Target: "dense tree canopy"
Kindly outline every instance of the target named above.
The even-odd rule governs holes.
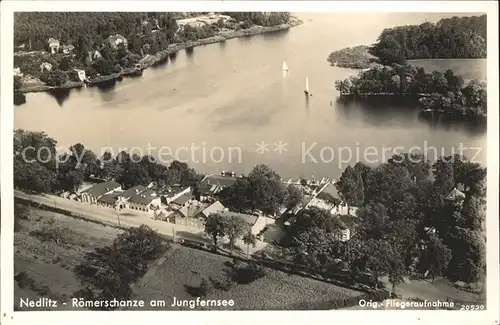
[[[334,215],[329,211],[313,207],[303,209],[296,213],[288,234],[292,236],[295,261],[318,271],[326,272],[332,268],[339,271],[339,259],[344,261],[353,280],[361,280],[363,272],[371,272],[374,286],[380,276],[387,275],[394,291],[405,275],[416,270],[430,277],[445,276],[451,280],[476,281],[484,272],[484,239],[481,234],[484,229],[485,206],[484,197],[485,168],[460,155],[441,157],[433,165],[424,155],[415,153],[402,153],[392,156],[387,162],[373,168],[358,162],[354,168],[347,167],[339,181],[338,187],[344,198],[357,196],[360,186],[355,184],[362,184],[364,200],[357,201],[358,208],[356,222],[346,227],[341,216]],[[351,231],[351,238],[346,242],[341,242],[337,231],[347,228]],[[452,201],[449,195],[462,188],[464,196]]]
[[[423,68],[418,68],[408,64],[390,66],[376,67],[369,70],[360,72],[358,76],[352,76],[343,80],[336,80],[335,85],[336,89],[343,95],[348,95],[359,97],[382,94],[394,96],[393,95],[419,98],[419,104],[422,110],[434,110],[449,118],[483,118],[487,116],[487,83],[472,79],[465,87],[463,78],[455,74],[450,70],[443,72],[434,71],[427,74]]]
[[[90,253],[86,254],[84,262],[75,267],[75,272],[77,277],[80,281],[83,289],[75,293],[75,296],[93,300],[96,299],[112,301],[112,299],[123,300],[131,299],[133,293],[130,285],[147,271],[148,265],[169,247],[161,236],[150,228],[144,225],[137,228],[130,228],[116,238],[111,246],[96,249]],[[108,310],[113,308],[103,306],[95,309]]]
[[[364,187],[363,180],[361,174],[356,171],[353,167],[347,166],[340,178],[338,182],[335,184],[348,206],[358,206],[363,203],[364,199]]]
[[[239,178],[234,186],[227,188],[221,192],[220,197],[224,205],[236,211],[245,212],[251,212],[258,210],[268,214],[274,214],[278,212],[285,201],[286,190],[284,186],[281,182],[281,177],[275,171],[264,165],[256,165],[248,176]]]
[[[377,43],[372,46],[370,53],[378,58],[382,64],[392,65],[394,63],[403,63],[407,60],[414,59],[447,58],[485,58],[487,53],[486,40],[486,15],[481,16],[461,17],[454,17],[440,20],[435,24],[427,22],[419,25],[400,26],[392,28],[384,29],[378,38]]]
[[[14,185],[18,188],[38,192],[51,192],[72,191],[77,189],[83,181],[93,177],[109,180],[115,178],[125,189],[137,185],[147,185],[154,181],[160,186],[180,185],[185,186],[193,186],[199,182],[202,177],[185,163],[177,161],[172,162],[169,166],[158,163],[153,157],[147,156],[140,157],[135,155],[131,156],[126,152],[122,152],[114,157],[110,152],[106,152],[99,158],[90,150],[79,143],[72,146],[64,153],[58,152],[56,148],[57,142],[42,132],[30,132],[19,129],[14,132]]]

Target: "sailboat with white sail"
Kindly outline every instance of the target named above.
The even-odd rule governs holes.
[[[307,76],[305,82],[305,87],[304,92],[306,96],[312,96],[312,94],[310,92],[309,81]]]

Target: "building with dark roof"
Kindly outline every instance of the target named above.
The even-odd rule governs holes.
[[[226,209],[223,204],[219,201],[216,201],[205,208],[204,210],[200,211],[198,215],[196,216],[199,218],[204,219],[208,218],[211,214],[219,213],[226,210]]]
[[[161,207],[161,197],[154,192],[156,191],[149,189],[146,190],[139,193],[133,194],[131,196],[128,200],[128,207],[133,210],[137,210],[146,212],[150,212],[155,209]]]
[[[96,204],[98,199],[102,196],[116,191],[121,191],[121,185],[113,180],[111,181],[105,182],[97,184],[85,190],[81,194],[81,201],[92,204]]]
[[[175,209],[179,209],[183,207],[185,205],[192,199],[193,199],[193,195],[190,193],[185,193],[170,202],[170,205]]]
[[[146,190],[147,189],[146,187],[141,185],[136,185],[138,186],[134,186],[122,192],[120,195],[124,200],[129,200],[132,196],[140,193]]]
[[[258,234],[266,227],[267,223],[267,218],[253,215],[246,214],[230,211],[225,210],[219,213],[221,216],[229,218],[239,218],[243,220],[248,226],[248,230],[253,234],[256,235]]]
[[[179,187],[175,187],[177,188],[170,188],[166,190],[163,190],[158,193],[161,197],[162,196],[166,203],[167,204],[169,204],[174,200],[185,194],[186,194],[190,193],[191,189],[190,187],[184,187],[186,188]]]
[[[108,193],[110,194],[105,194],[98,198],[96,203],[98,206],[102,206],[112,208],[114,208],[118,200],[120,193]]]
[[[334,198],[332,199],[342,200],[341,196],[338,191],[337,187],[332,183],[328,183],[319,191],[318,196],[322,195],[320,196],[327,198]]]
[[[222,172],[221,175],[209,175],[204,178],[201,183],[200,190],[200,194],[202,202],[203,201],[212,197],[226,188],[233,186],[236,182],[238,178],[236,178],[234,173],[228,173]]]
[[[464,200],[466,197],[466,195],[462,192],[456,188],[452,188],[454,189],[447,195],[445,199],[449,201],[455,202],[459,202]]]

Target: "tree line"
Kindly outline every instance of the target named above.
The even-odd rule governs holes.
[[[427,22],[417,25],[400,26],[383,30],[377,41],[369,50],[371,54],[379,58],[380,62],[385,65],[391,65],[395,63],[403,64],[406,60],[417,59],[448,58],[486,58],[487,52],[486,36],[487,24],[486,14],[481,16],[461,17],[455,17],[443,19],[434,24]]]
[[[470,119],[487,117],[487,84],[477,80],[471,80],[466,86],[462,77],[449,70],[443,72],[435,71],[427,74],[424,69],[407,64],[401,65],[395,64],[391,66],[377,67],[360,72],[358,76],[352,76],[343,80],[335,81],[335,87],[343,95],[352,95],[356,97],[367,95],[374,95],[381,94],[420,97],[419,101],[421,109],[429,109],[438,111],[448,117],[454,117]]]
[[[317,208],[302,210],[296,215],[296,221],[288,234],[292,239],[290,248],[296,261],[316,270],[335,273],[342,269],[348,272],[354,282],[361,279],[365,271],[372,275],[372,283],[377,286],[379,277],[387,275],[394,288],[410,273],[431,277],[444,276],[453,281],[463,281],[469,283],[480,280],[485,273],[485,241],[483,229],[485,214],[485,187],[486,169],[460,155],[441,157],[433,165],[420,154],[400,154],[394,156],[385,163],[376,167],[371,167],[359,162],[354,167],[348,166],[336,185],[344,201],[358,207],[354,236],[347,242],[338,241],[338,232],[346,227],[339,219],[333,219],[328,211]],[[452,200],[449,196],[457,188],[462,188],[464,197]]]
[[[174,161],[168,166],[159,163],[151,156],[140,157],[123,151],[114,157],[110,152],[106,152],[100,157],[79,143],[72,146],[64,153],[56,153],[57,141],[42,132],[32,132],[19,129],[14,131],[14,188],[40,193],[60,193],[66,191],[75,191],[85,180],[94,179],[110,180],[114,179],[121,184],[125,189],[137,185],[147,185],[155,181],[159,187],[176,185],[185,186],[195,186],[200,180],[202,176],[197,174],[195,170],[189,167],[186,163]]]

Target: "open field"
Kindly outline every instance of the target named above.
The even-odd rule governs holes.
[[[73,267],[83,261],[84,255],[95,248],[109,245],[121,231],[118,229],[89,222],[54,213],[32,208],[30,212],[18,217],[20,227],[15,234],[14,243],[15,260],[14,265],[15,285],[15,310],[27,310],[19,306],[19,298],[37,299],[43,297],[59,300],[58,310],[76,310],[69,305],[61,303],[67,301],[76,290],[83,289],[73,272]],[[248,284],[238,284],[233,282],[228,291],[217,289],[211,290],[207,298],[220,299],[233,299],[235,303],[234,309],[314,309],[313,304],[340,298],[360,295],[361,293],[318,281],[269,269],[265,270],[266,275]],[[230,258],[174,244],[169,251],[153,265],[143,278],[134,286],[136,294],[134,299],[142,299],[146,302],[155,299],[166,300],[168,310],[174,296],[178,299],[191,299],[189,292],[199,286],[201,279],[223,281],[229,268],[225,263],[230,262]],[[36,310],[49,310],[47,307]],[[307,306],[301,303],[308,302]]]
[[[234,299],[234,307],[218,307],[237,310],[286,310],[309,309],[320,309],[319,304],[323,305],[327,301],[361,295],[361,292],[342,288],[326,283],[270,269],[265,269],[265,276],[247,284],[232,283],[227,291],[216,288],[211,288],[203,299]],[[192,293],[193,289],[199,288],[202,279],[217,283],[224,282],[225,277],[230,268],[231,259],[210,253],[181,246],[175,245],[167,253],[154,264],[134,289],[137,299],[143,299],[147,305],[152,299],[165,301],[166,306],[158,309],[166,310],[177,309],[190,309],[186,307],[171,307],[174,297],[178,300],[187,300],[196,299],[196,295]],[[195,309],[203,309],[201,306]]]
[[[190,300],[197,296],[195,292],[199,289],[202,279],[211,284],[207,294],[203,299],[234,299],[235,305],[229,309],[247,310],[328,309],[329,301],[358,296],[362,293],[323,282],[271,269],[265,269],[265,276],[246,284],[233,279],[227,288],[216,288],[218,284],[227,284],[226,279],[231,273],[231,258],[174,244],[162,258],[158,259],[139,282],[134,285],[135,299],[143,299],[147,305],[152,299],[165,301],[166,307],[149,308],[167,310],[182,308],[171,306],[174,297],[178,300]],[[82,289],[78,280],[73,273],[73,267],[82,261],[85,254],[95,248],[109,245],[121,231],[115,228],[73,218],[67,216],[32,208],[30,213],[24,213],[17,217],[20,226],[14,237],[14,274],[16,278],[14,284],[15,310],[24,310],[19,307],[19,298],[37,299],[41,297],[56,299],[60,302],[58,310],[75,310],[69,304],[63,305],[77,290]],[[447,281],[438,278],[435,284],[419,280],[411,280],[399,286],[397,291],[404,299],[413,298],[426,299],[430,301],[454,301],[456,305],[461,303],[476,304],[484,304],[484,296],[456,289]]]
[[[41,297],[53,298],[60,301],[59,306],[61,310],[73,309],[68,305],[61,305],[66,300],[76,291],[81,289],[79,281],[74,275],[72,268],[83,260],[84,255],[95,248],[109,245],[121,231],[115,228],[104,226],[54,213],[36,209],[31,209],[31,213],[26,213],[20,220],[20,228],[14,235],[14,275],[18,280],[14,281],[15,310],[24,310],[19,307],[19,298],[26,298],[37,299]],[[49,231],[58,234],[57,238],[46,236]]]

